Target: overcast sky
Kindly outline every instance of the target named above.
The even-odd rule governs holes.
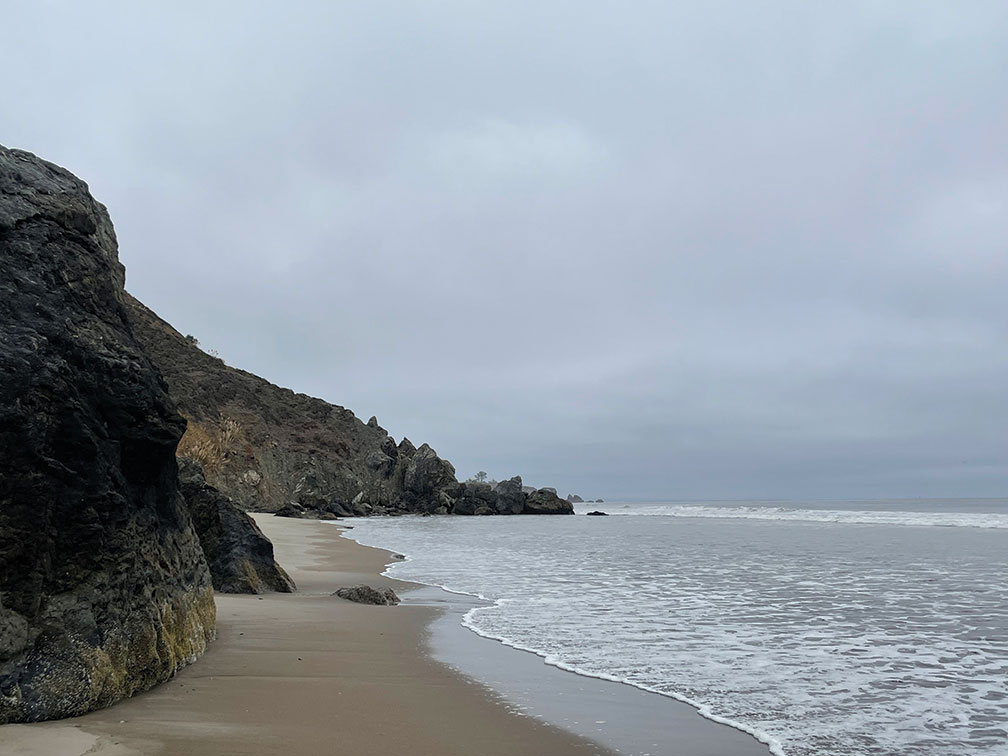
[[[603,498],[819,498],[1008,496],[1008,7],[1004,0],[651,2],[175,2],[167,3],[21,2],[5,6],[0,140],[69,167],[111,209],[130,292],[232,364],[378,419],[395,437],[428,442],[466,477],[479,470]]]

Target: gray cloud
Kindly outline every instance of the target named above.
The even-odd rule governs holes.
[[[235,365],[378,418],[395,435],[429,441],[467,476],[479,469],[594,495],[663,498],[1004,495],[1008,486],[1008,305],[1008,149],[1008,8],[1001,2],[806,3],[767,3],[381,3],[238,3],[37,3],[6,11],[8,38],[0,53],[9,80],[0,117],[0,142],[33,150],[83,176],[114,216],[131,292]]]

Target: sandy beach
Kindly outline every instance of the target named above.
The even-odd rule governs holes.
[[[388,554],[340,538],[338,528],[317,522],[261,516],[256,518],[274,543],[277,557],[298,584],[299,593],[258,596],[218,595],[218,637],[204,657],[158,688],[104,710],[71,720],[0,727],[0,751],[6,756],[57,756],[158,754],[181,756],[352,754],[359,756],[394,754],[539,754],[551,756],[605,754],[600,746],[529,718],[510,713],[488,691],[435,661],[425,653],[425,630],[438,610],[418,606],[382,607],[359,605],[329,596],[339,586],[364,583],[407,591],[414,586],[380,577]]]
[[[256,520],[274,542],[277,558],[297,582],[299,593],[258,596],[218,595],[218,638],[204,657],[158,688],[106,709],[72,720],[0,727],[0,751],[6,756],[132,756],[142,754],[235,756],[333,754],[495,755],[596,756],[613,753],[599,743],[518,713],[489,688],[435,660],[428,651],[428,632],[442,611],[431,606],[405,604],[395,607],[361,606],[329,595],[340,586],[363,583],[407,593],[418,586],[381,577],[389,553],[340,538],[340,529],[330,524],[257,515]],[[676,723],[684,744],[707,742],[711,752],[733,756],[766,751],[741,734],[713,724],[693,715]],[[474,640],[494,646],[494,653],[518,654],[488,641]],[[553,669],[565,680],[583,679]]]

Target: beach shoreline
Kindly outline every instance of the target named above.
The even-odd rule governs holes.
[[[254,516],[274,545],[277,558],[299,586],[297,594],[217,595],[218,636],[205,655],[160,686],[108,708],[71,719],[0,727],[0,751],[6,756],[135,756],[142,753],[169,756],[316,756],[320,754],[384,755],[407,752],[416,756],[509,756],[516,753],[546,756],[607,756],[610,752],[598,744],[532,718],[511,713],[490,691],[438,662],[426,652],[426,632],[440,611],[430,606],[362,606],[330,596],[340,586],[365,583],[406,593],[417,585],[382,577],[390,552],[362,546],[340,536],[340,529],[319,521]]]
[[[440,586],[423,583],[406,595],[404,603],[439,607],[440,615],[431,622],[427,651],[437,660],[485,686],[511,710],[524,716],[531,716],[597,742],[625,756],[766,756],[775,752],[773,746],[744,728],[705,715],[690,703],[616,679],[567,668],[549,661],[540,653],[483,633],[463,622],[470,611],[494,603],[483,598],[446,589]],[[343,538],[354,539],[353,532],[342,531]],[[386,569],[385,575],[394,579],[395,569]],[[401,563],[397,558],[387,567],[391,568]]]
[[[255,596],[218,594],[218,637],[205,656],[159,687],[103,710],[68,720],[0,727],[0,750],[7,756],[133,756],[137,754],[258,756],[283,752],[288,756],[328,753],[374,756],[406,751],[417,756],[455,755],[612,756],[616,746],[553,708],[543,713],[514,700],[514,689],[493,680],[504,670],[518,670],[524,684],[536,689],[535,701],[566,700],[567,714],[583,705],[576,698],[578,689],[616,716],[639,708],[636,689],[614,683],[607,699],[596,681],[531,661],[536,658],[480,637],[459,626],[450,608],[422,596],[425,587],[381,575],[393,558],[390,551],[361,545],[341,536],[343,529],[331,523],[254,515],[274,545],[277,559],[297,582],[298,593]],[[660,718],[670,737],[652,756],[672,753],[741,756],[760,752],[759,744],[731,740],[739,732],[708,722],[691,710],[692,719],[664,717],[676,703],[665,699],[670,708],[638,711],[639,717]],[[406,600],[397,608],[359,605],[330,596],[338,587],[363,583],[395,589]],[[640,728],[640,718],[623,722],[626,731]]]

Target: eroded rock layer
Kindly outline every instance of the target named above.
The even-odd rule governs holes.
[[[158,373],[134,338],[123,305],[124,270],[118,260],[115,234],[105,208],[91,197],[85,184],[68,172],[25,152],[0,147],[0,723],[31,721],[75,715],[109,704],[159,683],[201,654],[214,634],[215,612],[210,574],[178,490],[175,448],[186,426],[169,399]]]

